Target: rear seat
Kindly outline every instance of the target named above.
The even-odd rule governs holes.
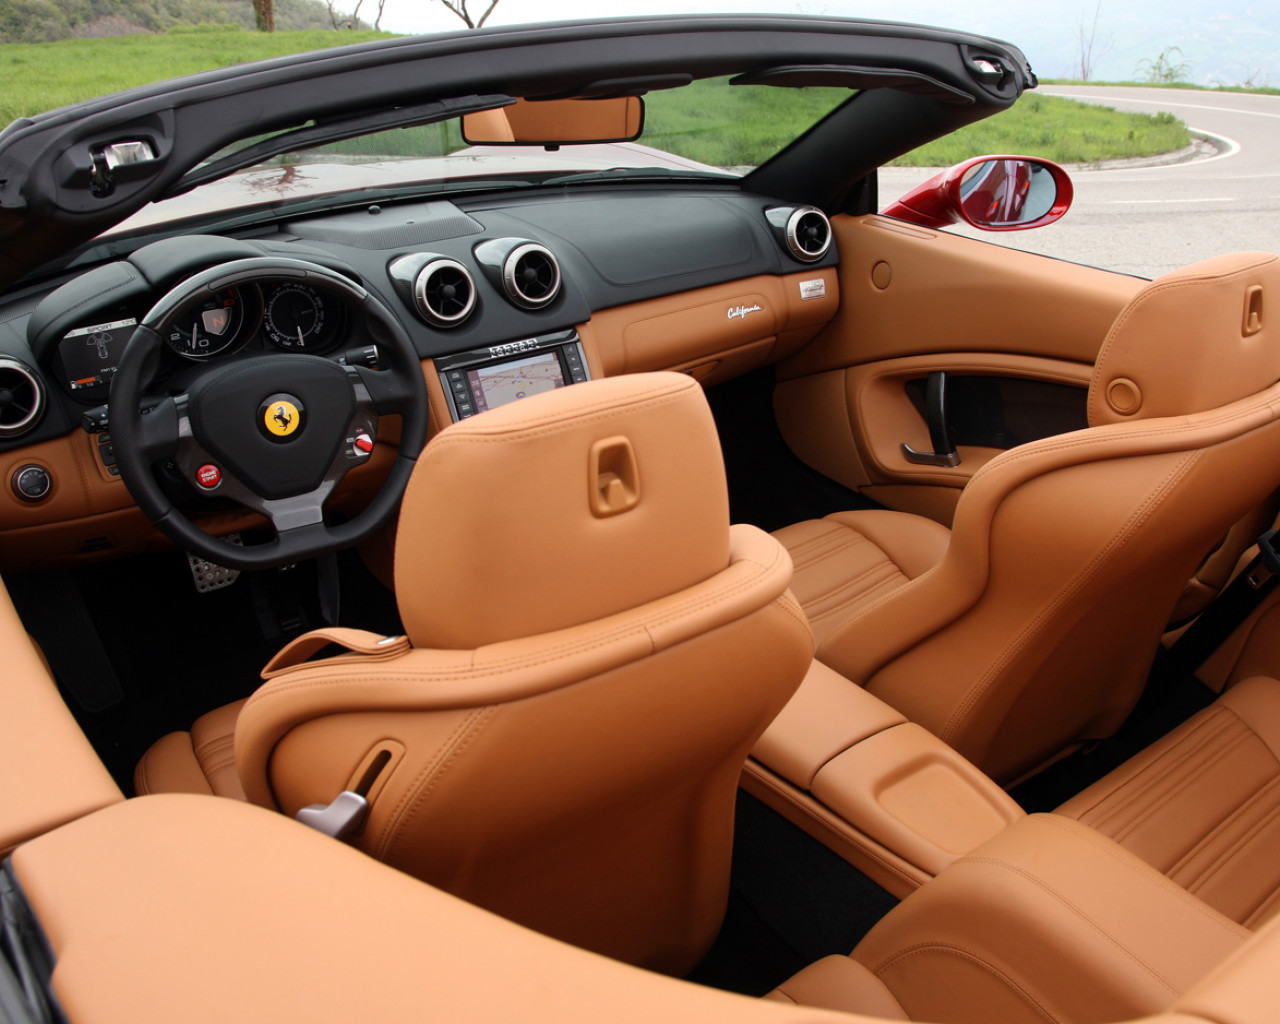
[[[1063,805],[1056,811],[1108,836],[1233,921],[1256,930],[1280,910],[1280,680],[1260,676],[1242,680],[1202,712]]]

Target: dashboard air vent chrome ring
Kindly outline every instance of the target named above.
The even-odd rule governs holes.
[[[516,305],[529,309],[541,308],[552,302],[559,293],[561,285],[561,274],[558,262],[552,253],[543,246],[535,243],[525,243],[513,249],[503,262],[502,271],[503,288],[508,298]]]
[[[437,258],[424,265],[414,280],[413,292],[416,307],[425,320],[434,326],[446,328],[458,326],[470,316],[476,305],[476,290],[473,277],[466,267],[453,259]]]
[[[813,262],[822,258],[829,250],[832,240],[832,230],[829,220],[823,212],[813,207],[799,207],[793,211],[787,221],[785,229],[785,237],[788,250],[797,259],[803,262]]]
[[[34,427],[43,412],[45,403],[45,389],[41,381],[29,367],[15,359],[0,355],[0,437],[14,437],[22,434]]]

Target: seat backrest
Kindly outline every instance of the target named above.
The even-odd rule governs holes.
[[[411,649],[391,656],[309,663],[273,677],[246,705],[237,723],[237,756],[249,799],[290,812],[366,782],[372,809],[355,845],[381,860],[541,932],[651,968],[683,973],[705,953],[719,928],[726,903],[736,782],[749,749],[798,685],[812,659],[812,636],[788,588],[792,565],[782,545],[754,527],[730,527],[718,436],[699,386],[679,374],[652,374],[582,384],[529,398],[449,427],[427,446],[410,484],[400,518],[395,567],[397,598]]]
[[[1280,333],[1263,319],[1263,296],[1280,302],[1280,260],[1273,254],[1244,253],[1199,263],[1151,282],[1120,313],[1099,355],[1089,391],[1090,428],[1011,449],[978,472],[959,501],[948,551],[937,565],[851,624],[838,646],[850,651],[860,636],[876,637],[876,663],[834,664],[1001,780],[1016,778],[1076,742],[1109,735],[1131,710],[1146,680],[1162,632],[1187,580],[1231,525],[1265,500],[1280,478]]]

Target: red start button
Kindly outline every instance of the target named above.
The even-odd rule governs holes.
[[[357,450],[366,454],[372,451],[374,444],[373,439],[366,433],[360,433],[355,437],[354,445]]]
[[[197,470],[196,479],[200,486],[206,489],[213,489],[221,482],[221,473],[217,466],[210,464],[204,464]]]

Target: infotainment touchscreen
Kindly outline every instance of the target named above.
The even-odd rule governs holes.
[[[466,370],[466,378],[478,411],[492,409],[528,396],[564,387],[566,382],[560,359],[555,351],[546,351],[532,356],[508,362],[479,366]]]

